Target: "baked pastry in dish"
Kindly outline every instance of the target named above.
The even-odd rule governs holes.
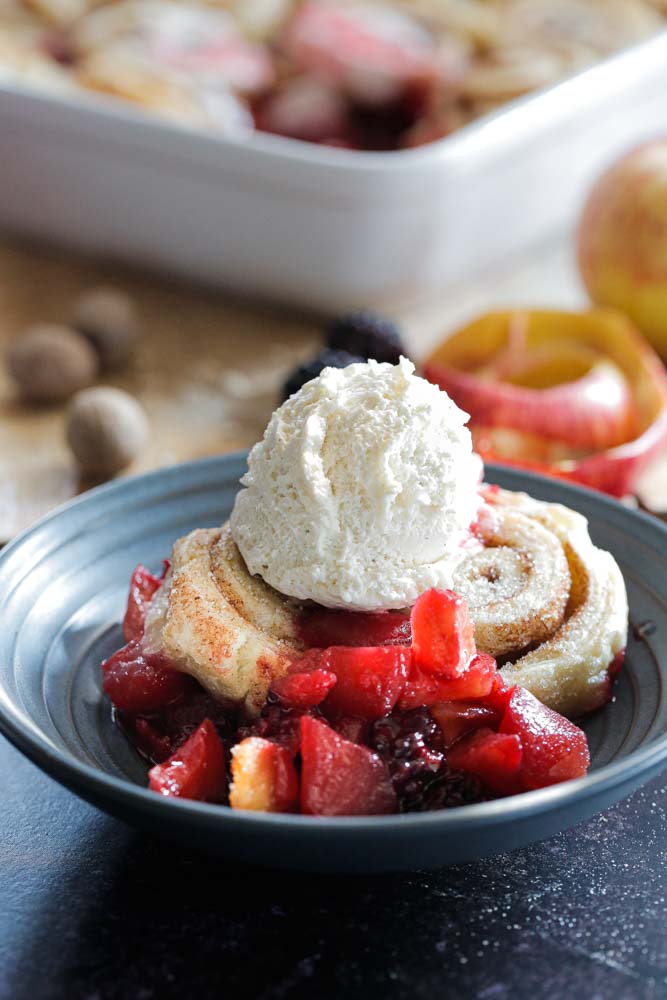
[[[477,647],[500,660],[505,681],[522,685],[551,708],[574,719],[604,705],[611,696],[611,678],[619,670],[627,639],[628,608],[624,581],[613,556],[592,544],[585,517],[561,505],[544,503],[525,495],[492,487],[483,490],[488,505],[477,526],[484,547],[466,559],[455,577],[455,587],[468,601],[475,624]]]
[[[612,557],[592,545],[584,517],[566,508],[482,484],[463,414],[440,389],[417,377],[404,359],[396,366],[371,362],[326,370],[280,406],[252,454],[230,522],[217,529],[198,529],[176,542],[161,579],[139,566],[133,577],[124,628],[127,645],[103,663],[104,689],[115,706],[117,722],[152,764],[149,785],[160,794],[203,799],[245,809],[347,815],[445,808],[530,790],[586,774],[589,760],[585,734],[570,720],[600,707],[611,697],[613,678],[622,662],[627,630],[627,603],[622,575]]]
[[[93,92],[129,102],[151,114],[229,135],[249,136],[255,129],[309,142],[354,149],[387,150],[409,148],[437,140],[511,100],[555,82],[664,28],[664,4],[659,0],[381,0],[340,3],[332,0],[4,0],[0,4],[0,76],[27,82],[48,91]]]

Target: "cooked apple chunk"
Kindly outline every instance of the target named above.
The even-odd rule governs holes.
[[[297,806],[299,790],[298,778],[292,756],[287,749],[269,740],[258,737],[247,737],[233,748],[231,765],[232,779],[229,795],[230,805],[236,809],[271,812],[292,812]]]

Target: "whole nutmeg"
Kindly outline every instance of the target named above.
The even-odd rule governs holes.
[[[75,328],[88,339],[98,353],[103,370],[108,371],[118,370],[128,363],[135,351],[138,338],[138,320],[134,301],[126,294],[116,289],[99,287],[86,293],[76,301],[72,322]]]
[[[149,436],[149,424],[145,412],[137,400],[125,391],[110,387],[95,387],[78,393],[69,404],[66,423],[66,435],[67,441],[83,472],[91,476],[106,477],[111,476],[122,469],[135,459],[145,447]]]
[[[16,382],[23,397],[34,402],[57,402],[67,399],[75,392],[92,383],[98,374],[99,364],[97,356],[88,341],[75,331],[67,327],[53,324],[40,324],[27,329],[10,347],[7,356],[7,367]]]

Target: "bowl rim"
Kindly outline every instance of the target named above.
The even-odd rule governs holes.
[[[71,788],[88,791],[95,799],[101,796],[173,819],[190,815],[202,821],[240,824],[251,828],[271,830],[280,827],[323,834],[327,832],[380,834],[422,828],[432,831],[434,827],[459,832],[463,829],[514,821],[558,808],[574,806],[579,802],[603,794],[644,773],[653,773],[667,763],[667,734],[584,777],[510,797],[443,810],[382,816],[320,817],[283,813],[259,813],[233,809],[229,806],[161,797],[147,788],[106,772],[52,747],[41,734],[21,719],[22,715],[0,682],[0,732],[26,756],[46,772]],[[245,464],[248,451],[236,451],[217,456],[184,462],[97,486],[53,510],[20,533],[0,551],[0,577],[6,563],[34,536],[73,511],[95,506],[98,498],[130,493],[144,485],[156,485],[171,479],[195,478],[223,466]],[[529,492],[530,483],[576,497],[582,495],[599,506],[642,526],[661,540],[667,554],[667,526],[652,515],[628,508],[613,498],[586,487],[490,462],[485,470],[492,482],[498,473],[516,480],[516,489]]]

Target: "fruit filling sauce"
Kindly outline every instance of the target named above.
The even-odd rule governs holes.
[[[103,689],[113,704],[116,722],[142,755],[150,761],[149,786],[159,794],[226,804],[242,809],[295,812],[314,815],[364,815],[441,809],[479,802],[557,783],[586,774],[590,759],[584,733],[570,721],[547,708],[524,689],[506,685],[492,657],[477,652],[466,603],[452,591],[427,590],[410,612],[351,613],[318,609],[305,615],[301,627],[305,650],[272,685],[259,719],[245,718],[239,709],[215,702],[195,680],[176,670],[161,655],[147,652],[142,643],[146,612],[162,581],[140,565],[133,575],[123,627],[127,644],[103,663]]]

